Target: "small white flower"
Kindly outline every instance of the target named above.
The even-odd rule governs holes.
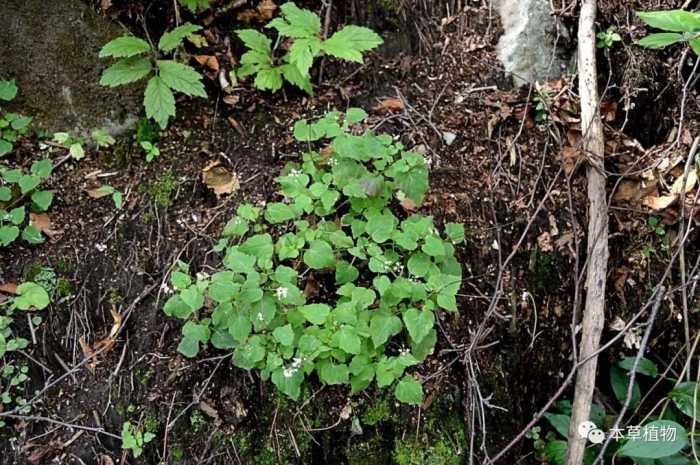
[[[258,321],[264,321],[264,315],[260,312],[258,312],[257,317]]]
[[[198,272],[196,275],[197,280],[200,281],[207,279],[209,276],[207,273],[203,272]]]
[[[288,176],[292,177],[296,177],[301,175],[303,171],[296,169],[293,168],[289,171]]]
[[[291,368],[285,368],[283,371],[283,375],[285,378],[289,378],[293,376],[295,374],[296,370],[297,369]]]
[[[104,244],[100,243],[96,243],[95,245],[96,249],[100,252],[104,252],[107,248],[108,247]]]
[[[276,296],[278,300],[280,300],[284,298],[287,298],[288,292],[288,288],[284,287],[278,287],[276,290]]]
[[[301,366],[302,360],[301,358],[294,358],[292,363],[292,367],[295,369],[297,369]]]

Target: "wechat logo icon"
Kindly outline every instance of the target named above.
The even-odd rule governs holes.
[[[580,437],[588,440],[594,444],[600,444],[604,442],[605,438],[605,433],[597,427],[594,423],[590,421],[586,421],[579,424],[578,429],[578,433]]]

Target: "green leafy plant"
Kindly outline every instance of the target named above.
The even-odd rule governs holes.
[[[290,398],[299,399],[303,380],[314,373],[323,384],[350,384],[353,393],[366,389],[374,380],[381,389],[393,385],[395,397],[403,403],[420,404],[423,394],[421,382],[404,371],[424,360],[432,351],[438,337],[434,325],[439,311],[456,312],[456,296],[461,284],[461,266],[454,256],[455,245],[465,240],[463,225],[447,224],[446,235],[438,233],[432,217],[391,210],[400,202],[409,211],[419,206],[428,188],[428,171],[423,156],[406,150],[390,136],[367,132],[357,136],[348,130],[367,116],[363,110],[351,109],[344,115],[333,111],[314,123],[302,119],[294,125],[294,137],[309,147],[300,164],[291,162],[276,180],[284,197],[261,208],[248,204],[239,205],[236,216],[229,221],[215,250],[223,253],[223,269],[211,275],[200,273],[192,278],[185,263],[179,262],[170,279],[176,292],[164,305],[165,314],[185,320],[179,351],[187,357],[195,357],[206,343],[218,349],[233,349],[233,364],[246,370],[256,369]],[[321,152],[313,150],[314,142],[331,144]]]
[[[316,58],[325,54],[344,60],[359,63],[363,63],[363,53],[379,46],[383,41],[381,37],[370,29],[353,25],[347,26],[333,34],[330,38],[322,40],[321,21],[318,15],[311,11],[299,8],[291,1],[279,7],[283,16],[273,19],[265,27],[275,29],[281,38],[288,38],[291,42],[288,52],[278,59],[273,52],[272,41],[262,33],[251,29],[240,30],[235,32],[249,50],[241,58],[241,66],[237,72],[239,78],[255,75],[254,85],[257,89],[275,92],[280,90],[285,80],[308,93],[313,94],[310,71]]]
[[[41,183],[49,177],[53,169],[51,161],[46,159],[32,163],[29,174],[19,169],[11,169],[0,164],[0,247],[7,247],[19,237],[21,232],[21,238],[29,244],[39,244],[45,242],[41,230],[29,221],[28,212],[34,212],[39,213],[47,211],[53,201],[54,195],[52,191],[40,189]]]
[[[676,43],[688,43],[693,51],[700,56],[700,13],[686,11],[684,10],[669,10],[667,11],[637,12],[638,17],[646,24],[654,28],[661,30],[665,32],[650,34],[640,40],[639,45],[643,47],[655,49],[663,48]]]
[[[699,417],[694,399],[698,388],[695,382],[683,382],[670,378],[659,380],[659,386],[664,382],[675,384],[666,395],[665,405],[661,411],[661,416],[652,416],[653,411],[647,415],[648,421],[642,425],[632,425],[618,430],[610,429],[605,433],[605,426],[610,427],[611,423],[603,408],[596,404],[592,404],[590,420],[612,440],[605,454],[628,458],[638,465],[690,465],[691,459],[682,452],[689,444],[688,432],[683,425],[683,415],[689,417],[691,422],[696,421]],[[571,403],[567,400],[558,402],[555,410],[544,415],[557,434],[548,433],[543,448],[539,433],[535,443],[536,450],[540,451],[542,458],[554,465],[562,465],[566,463],[567,439],[571,414]],[[610,383],[614,395],[620,405],[625,404],[630,382],[630,373],[635,367],[635,357],[624,357],[610,368]],[[641,358],[636,368],[636,374],[654,381],[660,377],[656,364],[649,359]],[[637,409],[642,398],[640,385],[635,378],[630,399],[630,408]],[[600,452],[601,444],[593,444],[587,451],[583,464],[591,464]],[[664,435],[664,431],[672,434]]]
[[[612,48],[616,42],[620,42],[622,40],[620,36],[616,31],[616,29],[614,26],[610,26],[606,31],[600,32],[596,35],[597,39],[596,47],[599,48],[608,50]]]
[[[23,384],[29,379],[27,364],[23,362],[19,352],[27,348],[30,343],[28,339],[18,336],[13,328],[21,322],[26,321],[23,317],[15,320],[18,312],[41,310],[45,309],[50,303],[50,297],[46,290],[38,284],[33,282],[26,282],[17,286],[15,296],[5,300],[0,300],[0,360],[2,367],[0,374],[0,401],[4,410],[18,408],[18,411],[25,414],[29,412],[29,406],[26,400],[21,396]],[[34,316],[28,321],[35,327],[39,326],[43,319],[39,316]],[[0,419],[0,427],[5,426],[4,422]]]
[[[167,32],[161,36],[156,48],[152,48],[145,40],[132,36],[122,36],[111,41],[102,48],[99,55],[102,58],[113,58],[119,60],[104,71],[100,81],[100,85],[112,87],[133,83],[151,75],[146,87],[143,102],[147,116],[157,122],[162,129],[166,128],[170,118],[175,116],[176,111],[174,92],[180,92],[189,96],[207,97],[202,80],[202,75],[193,68],[174,59],[162,59],[163,55],[172,56],[185,39],[201,30],[200,26],[186,23]]]
[[[139,143],[146,156],[146,161],[151,162],[160,155],[160,151],[157,145],[147,141]]]
[[[185,7],[193,13],[195,13],[209,9],[211,6],[211,0],[178,0],[178,3]]]
[[[149,431],[143,431],[136,426],[127,421],[123,425],[121,436],[122,436],[122,448],[131,450],[134,458],[140,457],[146,444],[150,442],[155,438],[155,434]]]
[[[103,185],[96,190],[96,194],[100,197],[107,196],[111,196],[112,200],[114,204],[116,209],[121,209],[123,205],[123,194],[112,186],[108,185]]]
[[[3,112],[0,106],[0,157],[4,156],[12,152],[15,143],[19,138],[27,133],[32,120],[32,118],[9,112]],[[10,81],[0,80],[0,101],[10,102],[16,97],[17,91],[17,87],[14,80]]]

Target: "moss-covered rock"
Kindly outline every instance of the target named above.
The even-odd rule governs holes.
[[[139,93],[134,88],[110,89],[98,85],[104,64],[98,58],[99,49],[111,39],[123,33],[117,26],[101,16],[80,0],[3,0],[0,18],[0,42],[2,49],[0,56],[0,79],[16,79],[20,91],[12,105],[15,110],[34,117],[35,126],[50,131],[64,131],[76,134],[84,134],[101,127],[114,135],[134,125],[141,106]]]

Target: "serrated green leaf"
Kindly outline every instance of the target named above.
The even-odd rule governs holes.
[[[236,30],[236,33],[241,40],[249,49],[260,53],[269,59],[271,52],[272,41],[267,36],[253,29]]]
[[[288,325],[281,326],[275,329],[272,334],[275,339],[281,344],[285,346],[291,346],[294,341],[294,331],[291,325],[287,324]]]
[[[308,38],[302,38],[295,40],[290,49],[288,57],[289,62],[297,67],[302,76],[308,76],[310,68],[313,64],[314,59],[320,51],[321,47],[321,41],[316,37],[312,37]]]
[[[374,311],[370,320],[369,333],[376,348],[387,342],[389,338],[399,333],[403,326],[400,319],[385,309]]]
[[[114,87],[138,81],[150,73],[152,68],[150,60],[136,56],[123,59],[108,67],[103,73],[99,82],[103,86]]]
[[[268,90],[275,92],[281,89],[283,83],[282,78],[282,69],[279,67],[276,68],[262,69],[258,71],[254,83],[256,88],[263,90]]]
[[[145,40],[132,36],[121,36],[109,42],[100,50],[99,55],[100,58],[108,57],[121,58],[125,58],[134,56],[151,51],[150,50],[150,46]]]
[[[193,13],[210,8],[210,0],[178,0],[179,3],[184,6]]]
[[[433,328],[435,321],[433,313],[430,309],[419,310],[415,308],[409,308],[403,315],[404,322],[413,342],[420,344]]]
[[[320,35],[321,29],[321,22],[319,16],[311,11],[297,7],[294,3],[289,2],[284,4],[280,7],[283,18],[275,18],[266,25],[266,27],[276,29],[281,35],[296,38],[302,38]]]
[[[328,54],[338,58],[359,63],[363,63],[363,52],[373,49],[383,43],[383,39],[376,33],[370,29],[358,26],[350,25],[333,34],[330,38],[322,43],[322,49]]]
[[[330,307],[325,304],[310,304],[299,307],[299,311],[304,318],[311,323],[316,325],[320,325],[324,324],[327,318],[330,313]]]
[[[168,52],[172,51],[180,45],[186,37],[187,37],[202,29],[202,27],[198,25],[194,25],[189,23],[186,23],[163,34],[159,40],[158,47],[161,51]]]
[[[173,61],[164,61],[160,60],[156,63],[159,69],[159,76],[165,84],[173,90],[184,93],[189,96],[207,97],[206,91],[202,82],[202,75],[190,66]]]
[[[144,94],[144,106],[146,111],[147,117],[151,118],[158,123],[161,129],[166,129],[169,118],[175,116],[175,99],[171,90],[161,77],[155,75],[149,81]]]
[[[313,95],[313,88],[309,74],[302,74],[299,69],[295,64],[287,63],[281,66],[282,73],[285,79],[289,82],[305,92],[310,95]]]

